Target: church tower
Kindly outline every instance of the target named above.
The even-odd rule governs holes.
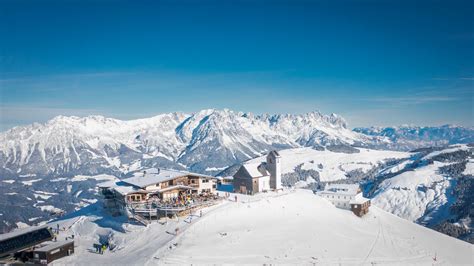
[[[282,188],[281,177],[281,157],[277,151],[271,151],[267,156],[266,160],[267,162],[267,169],[270,174],[270,188],[276,190],[278,190]]]

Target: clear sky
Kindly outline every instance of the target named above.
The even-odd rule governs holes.
[[[85,115],[96,114],[122,119],[148,117],[164,112],[178,111],[191,112],[206,108],[228,108],[232,110],[259,113],[300,113],[317,110],[326,113],[336,113],[345,117],[351,127],[359,126],[412,124],[426,125],[456,124],[474,127],[474,1],[216,1],[46,1],[0,0],[0,130],[34,122],[43,122],[57,115]]]

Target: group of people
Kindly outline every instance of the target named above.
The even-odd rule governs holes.
[[[101,245],[99,244],[94,244],[95,249],[96,253],[101,254],[105,254],[103,253],[107,250],[108,246],[108,243],[104,244]]]
[[[209,201],[210,200],[216,199],[219,197],[212,194],[202,194],[198,195],[194,194],[187,194],[183,193],[179,195],[179,196],[171,198],[167,200],[164,200],[158,204],[168,207],[180,207],[189,206],[196,203]]]

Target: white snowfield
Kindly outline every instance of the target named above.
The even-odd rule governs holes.
[[[402,219],[372,206],[366,216],[359,218],[349,211],[336,208],[327,201],[307,190],[296,190],[277,193],[265,193],[255,197],[238,195],[238,202],[227,201],[220,205],[204,210],[203,218],[195,217],[189,223],[182,221],[170,221],[166,224],[154,223],[147,227],[124,224],[125,233],[121,233],[107,228],[120,225],[120,218],[106,218],[90,215],[64,221],[61,226],[71,227],[66,233],[61,233],[60,238],[70,233],[75,233],[76,253],[72,256],[56,261],[55,265],[151,265],[176,264],[180,265],[199,264],[279,264],[368,265],[472,265],[474,253],[473,245],[439,233]],[[115,251],[107,251],[104,255],[94,254],[92,244],[98,242],[99,234],[106,235],[114,231],[114,243],[118,246]],[[181,228],[178,237],[165,232],[171,232],[177,227]]]
[[[279,151],[282,158],[282,174],[293,172],[298,165],[303,164],[302,170],[315,170],[319,172],[321,181],[333,181],[347,178],[346,173],[355,170],[366,172],[379,165],[383,162],[389,159],[397,159],[408,158],[413,154],[406,152],[375,150],[359,148],[360,153],[354,153],[350,154],[346,153],[334,152],[327,150],[322,151],[309,148],[297,148],[293,149],[287,149]],[[248,163],[254,163],[264,161],[266,157],[262,156],[248,161]]]

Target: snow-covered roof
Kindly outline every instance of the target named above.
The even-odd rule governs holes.
[[[158,190],[158,192],[164,192],[176,189],[185,189],[189,190],[194,189],[193,187],[182,185],[174,185],[176,186],[172,186]]]
[[[116,183],[118,183],[114,180],[111,180],[97,184],[97,187],[102,188],[107,188],[116,186]]]
[[[178,177],[189,176],[189,175],[194,176],[206,178],[215,178],[215,177],[184,171],[173,170],[163,169],[151,172],[147,172],[151,170],[147,170],[146,174],[140,173],[135,174],[135,176],[121,180],[124,182],[142,188],[159,183],[164,182],[178,178]]]
[[[359,185],[357,184],[327,184],[325,188],[321,193],[331,193],[338,194],[351,195],[355,195],[359,193]]]
[[[113,187],[114,189],[115,190],[122,195],[127,195],[131,193],[145,192],[143,191],[144,190],[138,189],[136,187],[124,185],[118,185]]]
[[[40,226],[34,226],[21,229],[13,230],[15,231],[7,233],[3,234],[0,234],[0,241],[15,237],[31,232],[43,229],[49,227],[49,225],[44,225]]]
[[[45,252],[53,250],[63,246],[75,242],[72,240],[68,240],[70,241],[62,241],[52,242],[48,242],[47,245],[40,247],[35,249],[35,251]]]
[[[352,200],[348,203],[353,204],[362,204],[368,201],[369,201],[371,200],[362,196],[358,197],[354,197],[356,198]]]
[[[242,165],[252,178],[253,177],[258,177],[267,176],[269,175],[267,171],[263,169],[263,173],[259,170],[259,166],[262,164],[259,162],[257,163],[247,163]]]

